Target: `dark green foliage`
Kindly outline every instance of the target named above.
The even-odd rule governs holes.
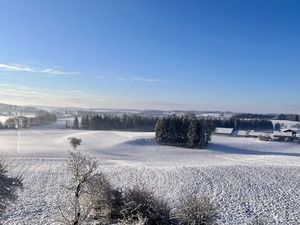
[[[203,140],[203,133],[199,126],[197,119],[192,119],[190,122],[187,135],[187,147],[191,148],[195,148],[199,146],[200,138],[202,142]]]
[[[155,138],[157,143],[163,145],[170,145],[186,147],[191,148],[206,148],[210,139],[211,134],[214,129],[214,124],[209,120],[199,120],[195,117],[182,116],[180,117],[174,115],[166,117],[160,118],[157,122],[155,128]]]
[[[245,113],[241,113],[243,114],[239,114],[232,116],[232,118],[241,119],[273,119],[277,116],[274,114],[259,114]]]
[[[156,125],[157,118],[151,117],[144,117],[136,115],[129,115],[125,114],[121,117],[105,114],[102,116],[98,115],[90,116],[86,116],[82,117],[81,126],[82,129],[97,130],[116,130],[139,131],[154,131],[155,123]]]
[[[77,116],[76,115],[73,123],[73,129],[79,129],[79,121]]]
[[[280,123],[276,123],[274,126],[274,130],[279,131],[280,131],[281,127],[281,124]]]
[[[169,139],[167,129],[168,131],[168,119],[166,118],[162,118],[158,120],[155,127],[156,137],[156,141],[159,143],[169,143]]]
[[[239,119],[231,118],[229,119],[222,119],[224,120],[218,119],[212,120],[215,125],[215,127],[219,127],[230,128],[246,130],[273,130],[273,124],[271,120],[261,119]]]
[[[281,114],[279,115],[278,115],[276,119],[281,120],[285,120],[296,121],[300,121],[300,116],[296,114]]]

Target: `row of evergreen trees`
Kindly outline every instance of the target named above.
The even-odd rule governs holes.
[[[275,115],[273,114],[260,114],[244,113],[240,113],[242,114],[237,114],[232,116],[232,118],[241,119],[274,119],[275,117]]]
[[[81,124],[79,125],[78,119],[77,117],[75,118],[73,128],[77,129],[79,128],[89,130],[122,130],[139,131],[143,131],[145,132],[150,131],[154,131],[155,124],[158,119],[159,118],[149,117],[144,117],[136,115],[129,115],[125,114],[121,117],[112,115],[104,114],[105,115],[84,116],[81,120]]]
[[[277,119],[280,120],[285,120],[296,121],[300,121],[300,116],[296,114],[281,114],[277,116]]]
[[[241,119],[231,118],[225,120],[217,119],[213,120],[215,125],[215,127],[219,127],[230,128],[245,130],[273,130],[273,124],[271,120],[263,119]]]
[[[160,118],[157,122],[155,128],[155,139],[158,144],[165,145],[179,146],[191,148],[206,148],[211,137],[211,135],[214,130],[214,124],[209,120],[200,120],[195,117],[187,116],[180,116],[173,115],[166,117]]]

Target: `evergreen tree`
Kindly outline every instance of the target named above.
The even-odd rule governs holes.
[[[281,124],[280,123],[276,123],[274,126],[274,130],[279,131],[281,130]]]
[[[74,121],[73,125],[73,129],[79,129],[79,121],[77,116],[76,115]]]
[[[165,144],[169,143],[168,128],[168,118],[160,118],[157,122],[155,128],[155,139],[157,143],[161,144]]]
[[[196,119],[192,119],[189,126],[187,136],[187,147],[190,148],[195,148],[199,146],[200,139],[204,137],[200,137],[200,132],[202,133],[199,128],[199,123]]]

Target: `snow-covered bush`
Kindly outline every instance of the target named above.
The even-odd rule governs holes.
[[[156,198],[152,192],[139,188],[134,188],[123,192],[120,190],[110,188],[112,187],[103,179],[102,175],[96,175],[95,184],[100,184],[97,189],[94,193],[94,215],[93,219],[102,225],[103,223],[110,224],[117,224],[121,225],[125,224],[136,225],[162,225],[171,224],[170,209],[166,203],[162,200]],[[99,182],[99,176],[102,181]],[[103,193],[104,190],[107,193]],[[96,192],[99,195],[95,195]]]
[[[157,198],[153,193],[147,190],[139,188],[134,188],[129,190],[124,193],[124,203],[123,208],[121,212],[125,219],[129,219],[133,221],[139,221],[143,217],[145,225],[161,225],[170,224],[170,209],[166,202],[161,199]]]
[[[178,224],[183,225],[211,225],[216,224],[216,222],[218,218],[218,214],[217,210],[215,206],[212,202],[210,198],[206,197],[189,196],[181,201],[181,203],[175,211],[173,216],[176,220]]]
[[[8,175],[7,166],[2,156],[0,156],[0,218],[1,218],[3,213],[4,213],[6,208],[9,203],[14,201],[17,197],[16,193],[17,189],[22,187],[22,178],[20,177],[11,177]]]

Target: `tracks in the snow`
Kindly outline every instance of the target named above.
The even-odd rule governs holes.
[[[220,211],[220,224],[244,224],[256,217],[264,218],[271,224],[298,224],[300,220],[299,210],[300,206],[300,167],[248,166],[225,166],[203,167],[143,167],[133,166],[124,162],[104,162],[100,164],[99,171],[106,173],[114,185],[121,188],[131,188],[137,186],[145,187],[153,191],[157,195],[166,199],[171,205],[176,206],[182,197],[186,195],[210,195],[218,206]],[[5,217],[4,224],[51,224],[55,218],[59,215],[57,202],[58,198],[65,198],[61,186],[66,183],[67,177],[65,169],[65,161],[57,159],[11,159],[11,164],[12,173],[16,175],[22,174],[24,178],[24,189],[19,192],[19,200],[14,204],[10,206]]]

